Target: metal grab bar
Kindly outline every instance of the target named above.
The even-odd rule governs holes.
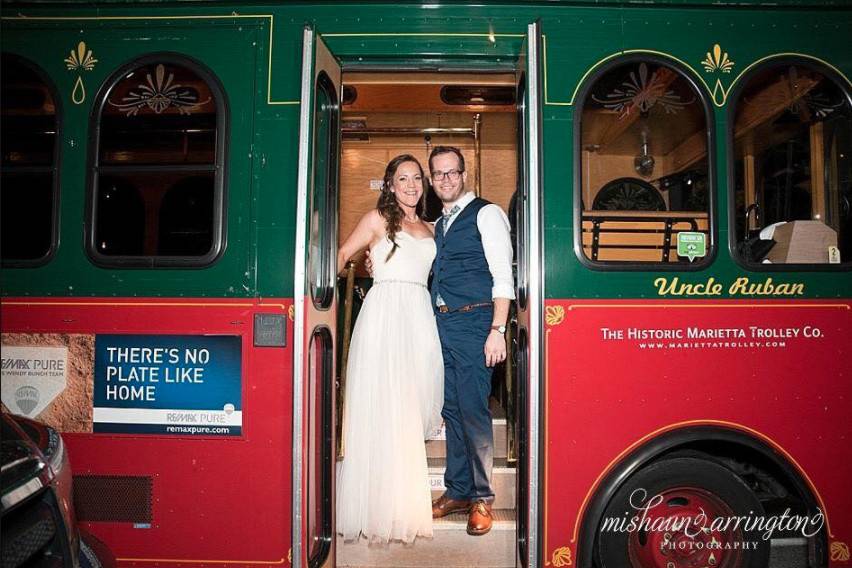
[[[462,127],[455,128],[445,127],[430,127],[426,128],[408,127],[390,127],[368,128],[364,129],[356,128],[347,128],[345,127],[340,129],[343,134],[441,134],[454,134],[475,135],[475,129]]]
[[[746,231],[748,232],[751,228],[750,223],[751,213],[754,212],[755,225],[753,226],[757,229],[760,229],[761,213],[759,204],[755,202],[749,205],[746,209],[745,213],[745,217]]]
[[[517,319],[510,313],[505,336],[507,348],[507,354],[505,362],[506,406],[506,427],[507,463],[514,463],[517,461],[515,420],[515,384],[516,380],[515,373],[514,357],[515,353],[514,344],[514,329],[517,324]]]
[[[347,365],[351,336],[351,327],[356,263],[351,260],[346,263],[346,284],[344,302],[344,311],[343,334],[341,345],[341,367],[337,386],[336,409],[337,417],[336,424],[337,444],[336,459],[339,461],[343,459],[345,452],[345,443],[343,435],[343,429],[345,422],[345,408]]]

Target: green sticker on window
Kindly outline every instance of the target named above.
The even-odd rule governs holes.
[[[679,232],[677,235],[677,254],[681,257],[688,257],[691,263],[696,258],[702,258],[706,256],[707,252],[706,239],[706,234],[699,232]]]

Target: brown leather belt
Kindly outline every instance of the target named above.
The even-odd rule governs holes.
[[[445,305],[438,306],[437,310],[441,313],[466,312],[472,311],[473,309],[483,307],[492,306],[492,302],[483,302],[481,303],[476,303],[463,306],[456,309],[451,309]]]

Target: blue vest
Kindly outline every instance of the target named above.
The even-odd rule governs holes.
[[[436,224],[435,237],[437,252],[432,269],[431,291],[433,307],[439,293],[448,307],[454,310],[466,305],[491,302],[493,281],[483,249],[481,237],[477,224],[477,215],[481,208],[489,204],[485,199],[476,198],[458,214],[445,235],[443,229],[444,221],[442,217]]]

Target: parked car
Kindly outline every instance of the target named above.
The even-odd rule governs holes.
[[[2,553],[2,568],[34,567],[59,568],[110,568],[115,565],[115,560],[106,547],[91,535],[80,530],[76,522],[73,504],[72,473],[64,443],[61,436],[56,430],[38,422],[4,412],[2,416],[2,461],[0,468],[0,485],[2,489],[2,520],[0,546]]]

